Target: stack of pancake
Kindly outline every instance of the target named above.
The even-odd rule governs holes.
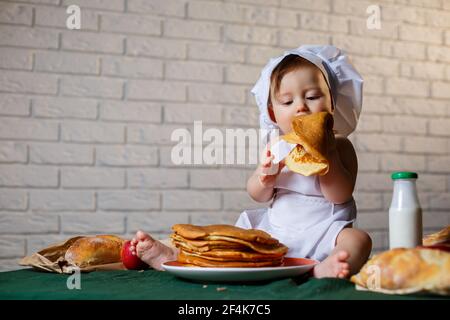
[[[282,265],[284,256],[287,252],[288,248],[265,232],[260,230],[252,229],[244,229],[230,225],[220,225],[198,226],[187,224],[177,224],[172,227],[174,232],[171,236],[172,241],[176,247],[180,249],[177,261],[186,266],[213,267],[270,267]]]

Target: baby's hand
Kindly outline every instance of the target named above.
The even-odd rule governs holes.
[[[267,188],[270,187],[274,187],[276,178],[278,176],[285,164],[284,160],[280,161],[278,165],[272,163],[273,158],[274,160],[274,155],[271,154],[270,148],[270,144],[268,144],[265,149],[262,156],[262,160],[260,165],[258,168],[259,180],[263,187]]]

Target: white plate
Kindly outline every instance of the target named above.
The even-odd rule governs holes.
[[[276,267],[240,268],[221,268],[199,267],[194,267],[184,266],[176,261],[170,261],[162,264],[163,269],[172,274],[178,277],[192,280],[209,281],[230,281],[234,282],[257,281],[275,279],[298,276],[304,274],[311,270],[319,261],[301,258],[284,258],[284,262],[283,265]]]

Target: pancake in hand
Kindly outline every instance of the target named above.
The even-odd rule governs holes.
[[[285,165],[292,171],[307,176],[316,175],[325,175],[329,169],[329,163],[327,159],[328,152],[327,147],[332,139],[334,139],[332,128],[334,123],[332,115],[327,112],[320,112],[307,115],[298,116],[293,119],[292,124],[292,131],[280,137],[288,143],[298,144],[288,155],[285,160]]]

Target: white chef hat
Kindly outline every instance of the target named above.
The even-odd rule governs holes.
[[[330,91],[334,108],[334,130],[339,134],[347,136],[355,130],[362,106],[362,101],[363,79],[350,62],[345,52],[331,45],[318,46],[316,45],[304,45],[294,49],[286,51],[283,55],[275,58],[271,58],[262,71],[259,79],[251,91],[255,97],[258,106],[260,110],[260,127],[269,133],[274,129],[279,129],[278,125],[271,120],[268,111],[268,99],[270,88],[270,80],[272,72],[279,63],[288,55],[292,54],[297,55],[309,61],[319,68],[324,76]]]

